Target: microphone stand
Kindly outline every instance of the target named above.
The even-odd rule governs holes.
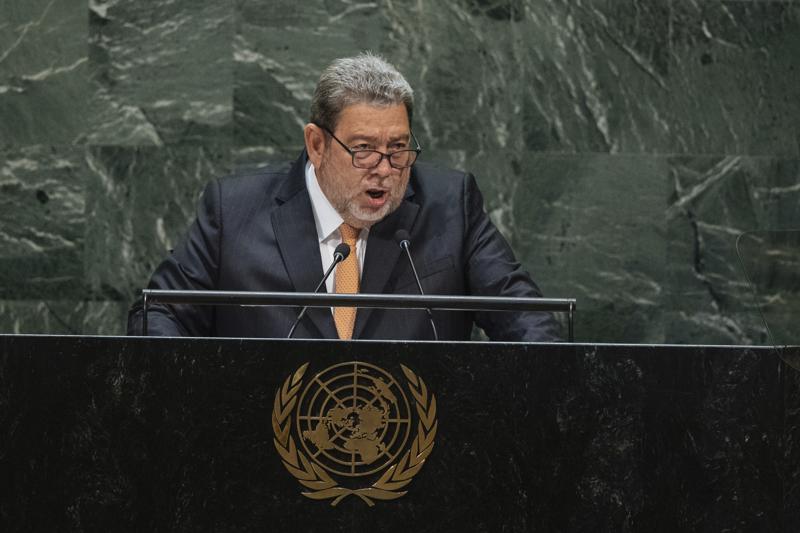
[[[348,257],[350,253],[350,246],[345,243],[340,243],[336,248],[333,255],[333,261],[314,291],[317,294],[337,265]],[[308,306],[304,306],[296,318],[286,338],[292,338],[296,328],[307,312]]]
[[[420,294],[424,296],[424,292],[413,261],[410,251],[410,237],[407,231],[403,230],[398,230],[395,235],[396,239],[399,241],[399,245],[405,252],[410,264]],[[424,308],[428,315],[432,330],[435,342],[439,340],[438,334],[433,317],[432,312],[430,308]]]

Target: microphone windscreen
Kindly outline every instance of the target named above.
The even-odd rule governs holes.
[[[351,250],[350,246],[346,243],[342,242],[335,248],[334,252],[334,256],[338,255],[337,254],[342,256],[342,262],[350,255]]]
[[[408,231],[404,229],[399,229],[395,232],[394,237],[396,241],[399,245],[404,242],[410,242],[410,235]]]

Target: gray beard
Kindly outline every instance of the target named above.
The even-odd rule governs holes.
[[[334,205],[334,207],[343,219],[347,223],[355,227],[367,228],[378,222],[379,222],[398,207],[391,202],[387,202],[377,211],[363,209],[351,201],[346,201],[343,206]]]
[[[354,227],[361,228],[368,228],[381,220],[397,209],[402,201],[403,194],[401,194],[386,203],[377,211],[364,209],[356,204],[354,199],[346,196],[346,192],[334,180],[319,180],[318,174],[318,180],[322,189],[322,181],[332,183],[330,192],[323,189],[323,192],[331,204],[345,222]],[[316,171],[320,173],[327,171],[323,167]]]

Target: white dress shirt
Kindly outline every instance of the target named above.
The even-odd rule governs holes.
[[[305,175],[306,185],[310,196],[320,250],[322,265],[322,274],[328,269],[333,261],[333,254],[336,248],[342,241],[339,226],[344,222],[342,218],[329,201],[321,189],[316,176],[313,164],[309,160],[305,167]],[[356,252],[359,266],[359,273],[363,272],[364,260],[369,229],[361,229],[356,245],[356,250],[351,250],[351,254]],[[328,293],[334,293],[336,271],[326,281],[326,289]]]

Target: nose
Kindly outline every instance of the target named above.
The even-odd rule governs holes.
[[[373,169],[375,173],[382,177],[385,177],[391,174],[394,169],[390,164],[388,156],[383,155],[379,164]]]

